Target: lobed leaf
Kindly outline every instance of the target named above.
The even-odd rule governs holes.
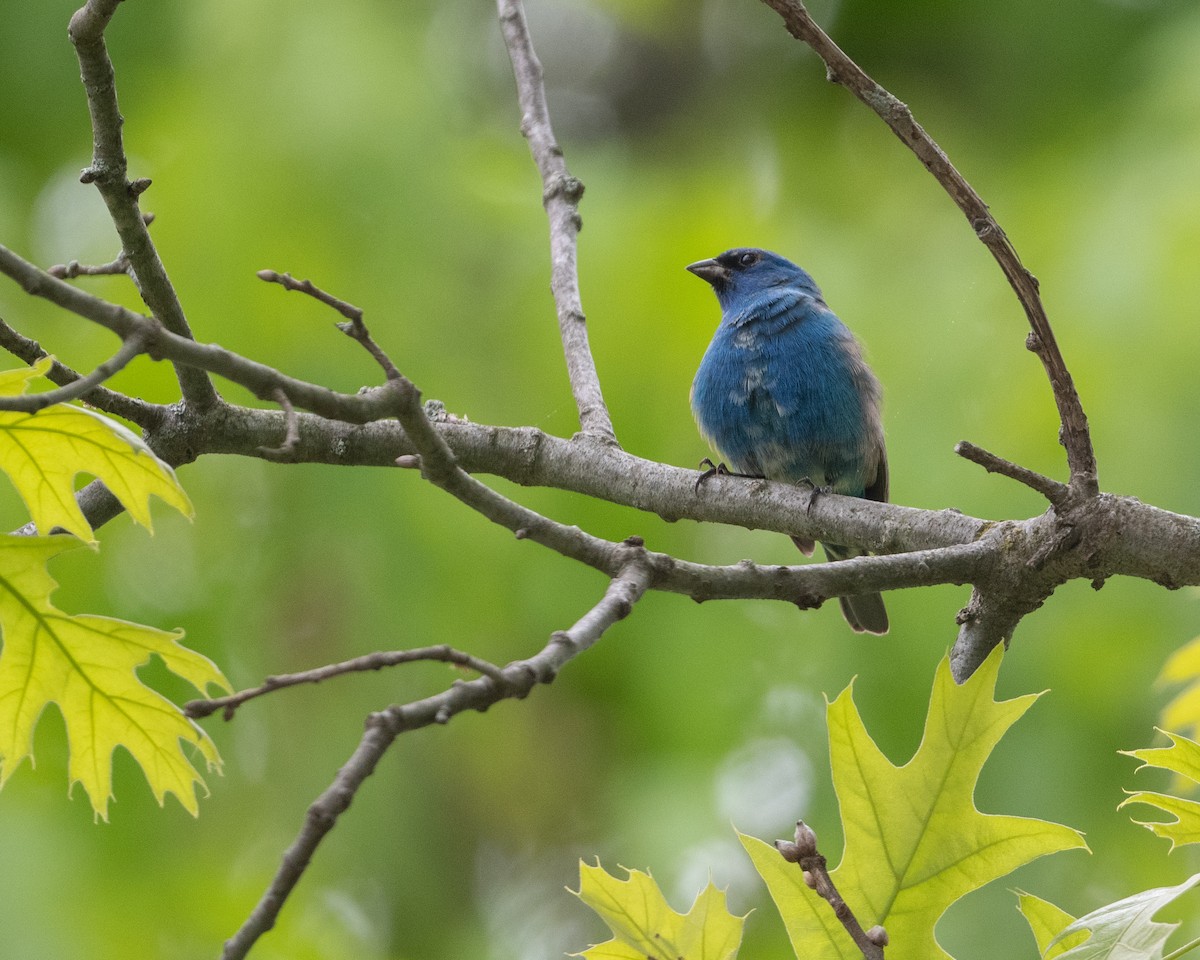
[[[33,732],[43,709],[56,702],[65,721],[70,753],[68,770],[71,784],[82,783],[97,816],[105,819],[112,794],[112,752],[119,746],[125,747],[141,767],[160,805],[168,792],[174,794],[191,814],[199,813],[195,787],[204,783],[191,761],[200,758],[210,771],[221,766],[216,749],[208,735],[169,701],[142,683],[135,670],[157,655],[167,668],[205,694],[210,683],[227,690],[230,686],[216,666],[205,657],[178,644],[182,631],[168,632],[107,617],[68,615],[51,605],[50,596],[57,585],[46,569],[47,560],[80,544],[75,538],[60,535],[49,537],[0,536],[0,625],[3,629],[3,647],[0,651],[0,787],[32,753]]]
[[[1088,937],[1087,931],[1078,931],[1056,940],[1057,935],[1063,932],[1074,920],[1072,916],[1055,905],[1034,895],[1018,891],[1018,909],[1029,925],[1038,947],[1038,954],[1045,960],[1053,960],[1072,947],[1084,942]]]
[[[975,808],[973,794],[981,769],[1004,732],[1038,699],[1035,694],[997,703],[993,695],[1002,652],[999,647],[964,685],[954,684],[947,657],[938,667],[921,745],[908,763],[897,767],[884,756],[866,730],[849,687],[827,708],[833,777],[844,826],[845,848],[841,863],[830,875],[864,929],[881,923],[889,934],[888,960],[927,960],[949,957],[935,940],[934,927],[945,910],[960,897],[1032,860],[1064,849],[1087,848],[1081,834],[1068,827],[1036,819],[982,814]],[[828,905],[803,883],[801,871],[764,842],[744,835],[740,838],[778,906],[797,956],[810,960],[858,960],[862,957]]]
[[[1126,791],[1127,797],[1120,805],[1120,809],[1131,803],[1143,803],[1157,808],[1176,819],[1167,822],[1133,821],[1152,831],[1155,835],[1170,840],[1172,851],[1177,846],[1200,842],[1200,802],[1154,791]],[[1161,730],[1171,741],[1171,746],[1120,752],[1142,761],[1140,769],[1147,767],[1166,769],[1192,782],[1200,784],[1200,744],[1183,736]]]
[[[170,467],[157,458],[140,438],[119,423],[89,409],[58,403],[35,413],[0,410],[0,470],[7,474],[24,501],[39,532],[46,534],[57,527],[90,541],[94,533],[75,500],[75,477],[81,473],[100,478],[139,524],[151,529],[150,496],[155,496],[190,517],[193,508]],[[0,395],[24,395],[31,380],[45,373],[52,361],[48,356],[29,368],[0,372]]]
[[[1051,942],[1051,946],[1078,932],[1086,931],[1092,934],[1087,941],[1059,955],[1060,960],[1163,960],[1167,939],[1178,927],[1179,923],[1160,923],[1152,920],[1155,914],[1200,882],[1200,873],[1176,886],[1148,890],[1100,908],[1071,923]]]
[[[1163,729],[1194,733],[1200,729],[1200,637],[1197,637],[1175,651],[1167,660],[1158,678],[1159,685],[1184,684],[1183,688],[1162,710],[1160,719]]]
[[[744,918],[729,913],[724,892],[714,887],[711,881],[697,897],[687,914],[680,914],[670,907],[653,878],[647,873],[629,869],[627,879],[622,880],[607,873],[600,865],[590,866],[581,861],[579,897],[603,919],[615,936],[612,940],[591,947],[579,955],[590,960],[733,960],[741,943]]]

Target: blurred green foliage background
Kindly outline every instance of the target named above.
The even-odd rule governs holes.
[[[547,230],[491,3],[217,0],[178,4],[140,0],[122,5],[109,32],[133,175],[155,181],[143,202],[196,334],[298,376],[351,392],[378,373],[319,305],[256,280],[258,268],[286,269],[362,306],[376,336],[416,384],[460,416],[570,435],[576,427],[548,287]],[[983,246],[920,164],[785,31],[774,12],[749,0],[536,0],[528,9],[567,163],[586,184],[579,266],[594,349],[619,437],[630,453],[690,467],[706,453],[687,412],[688,384],[718,317],[711,292],[682,266],[738,244],[775,248],[806,266],[862,340],[883,383],[895,501],[1001,519],[1044,510],[1034,493],[955,458],[953,442],[966,438],[1039,471],[1064,476],[1053,404],[1018,306]],[[891,594],[892,634],[853,637],[836,611],[649,595],[627,621],[530,699],[402,737],[324,846],[256,958],[553,958],[605,937],[602,927],[566,891],[580,857],[651,869],[681,909],[710,874],[751,917],[745,956],[786,957],[782,927],[734,840],[731,824],[771,840],[803,815],[835,861],[841,834],[827,769],[822,700],[849,684],[882,748],[899,763],[915,750],[935,665],[949,647],[966,588]],[[812,11],[847,52],[910,106],[988,203],[1035,274],[1090,416],[1104,488],[1199,514],[1196,367],[1200,344],[1200,7],[1187,0],[1019,0],[1004,4],[939,0],[813,0]],[[511,537],[407,473],[208,459],[181,471],[198,513],[192,524],[161,510],[153,539],[123,518],[102,529],[99,555],[81,549],[55,566],[62,607],[179,627],[240,686],[372,650],[445,642],[500,662],[528,655],[600,597],[603,578]],[[195,822],[172,801],[159,811],[134,764],[118,755],[112,823],[95,826],[83,791],[67,800],[61,720],[50,710],[37,731],[37,769],[22,768],[0,795],[0,954],[25,958],[212,957],[256,901],[313,800],[356,744],[366,712],[443,689],[453,673],[421,665],[282,693],[244,707],[233,723],[206,722],[227,762]],[[1165,654],[1197,633],[1196,594],[1116,579],[1099,592],[1071,583],[1022,625],[1001,674],[1002,695],[1051,690],[1000,746],[976,796],[981,810],[1052,818],[1086,831],[1093,851],[1044,860],[955,906],[938,930],[951,954],[981,958],[1035,955],[1008,888],[1019,885],[1078,913],[1197,868],[1115,810],[1123,788],[1152,782],[1116,750],[1146,745],[1166,693],[1152,685]],[[10,12],[0,36],[0,241],[40,263],[110,260],[118,246],[95,191],[76,182],[91,153],[86,107],[65,29],[75,0],[41,0]],[[611,539],[640,534],[652,548],[707,562],[796,562],[786,537],[660,519],[551,490],[514,490],[530,506]],[[115,350],[109,334],[33,300],[0,282],[0,316],[84,369]],[[175,399],[170,370],[140,360],[115,385],[160,402]],[[127,282],[79,281],[107,297],[140,307]],[[5,530],[25,519],[9,497]],[[143,674],[187,698],[152,666]]]

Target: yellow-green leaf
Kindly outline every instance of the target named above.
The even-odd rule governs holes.
[[[1086,941],[1059,955],[1059,960],[1163,960],[1168,937],[1179,927],[1179,923],[1162,923],[1153,921],[1154,914],[1200,883],[1200,873],[1176,886],[1148,890],[1100,908],[1072,922],[1052,941],[1052,945],[1084,930],[1092,934]]]
[[[922,741],[910,762],[898,768],[883,755],[866,730],[849,688],[827,707],[832,765],[846,845],[840,865],[832,873],[837,888],[865,929],[881,923],[889,934],[888,960],[931,960],[949,957],[934,938],[934,927],[945,910],[963,895],[1049,852],[1087,847],[1078,831],[1042,820],[982,814],[975,808],[973,794],[981,769],[1002,735],[1038,699],[1034,694],[998,703],[993,696],[1001,656],[999,647],[964,685],[954,684],[947,657],[938,667]],[[774,847],[744,835],[741,840],[768,887],[783,918],[797,956],[810,960],[862,959],[828,904],[803,883],[801,869],[783,859]]]
[[[1200,802],[1152,791],[1126,791],[1128,795],[1119,807],[1134,803],[1142,803],[1153,806],[1174,817],[1174,820],[1165,822],[1135,821],[1155,834],[1170,841],[1172,850],[1177,846],[1200,842]],[[1172,741],[1169,747],[1148,748],[1121,752],[1142,761],[1142,767],[1154,767],[1168,770],[1195,783],[1200,782],[1200,743],[1167,731],[1161,731]]]
[[[1197,637],[1174,652],[1167,660],[1158,678],[1158,683],[1165,685],[1185,684],[1183,688],[1163,709],[1161,715],[1161,725],[1166,729],[1184,732],[1194,732],[1200,729],[1200,637]]]
[[[1039,955],[1044,960],[1053,960],[1072,947],[1087,941],[1089,934],[1085,931],[1077,931],[1065,937],[1060,941],[1056,941],[1056,937],[1065,930],[1067,926],[1073,923],[1075,918],[1055,905],[1031,894],[1018,891],[1018,909],[1027,922],[1036,941]]]
[[[75,477],[81,473],[101,479],[138,523],[151,528],[149,497],[156,496],[188,516],[192,515],[191,505],[170,467],[155,457],[142,440],[122,425],[94,411],[58,403],[32,414],[16,411],[0,411],[0,469],[8,475],[24,501],[39,532],[46,534],[57,526],[85,540],[92,540],[92,530],[75,501]],[[51,359],[45,358],[33,367],[0,373],[0,395],[24,394],[30,381],[47,370]]]
[[[68,772],[71,783],[82,783],[98,816],[107,818],[107,804],[112,795],[112,752],[123,745],[142,768],[159,804],[171,792],[193,816],[198,812],[196,786],[204,783],[191,761],[203,761],[208,770],[219,769],[220,759],[210,737],[169,701],[140,682],[135,669],[158,655],[166,667],[205,694],[210,683],[226,690],[230,687],[214,663],[177,643],[182,635],[101,616],[71,616],[53,607],[49,597],[57,585],[46,569],[47,560],[80,544],[75,538],[60,535],[49,537],[0,536],[0,624],[3,630],[3,647],[0,651],[0,786],[31,753],[34,728],[46,705],[56,702],[65,721],[70,753]]]
[[[590,866],[581,861],[579,897],[601,917],[614,933],[614,939],[592,947],[578,955],[593,960],[728,960],[735,957],[741,941],[744,918],[731,915],[727,908],[725,894],[710,882],[698,896],[687,914],[679,914],[668,905],[656,883],[648,873],[630,869],[628,878],[623,880],[610,875],[600,865]]]
[[[0,396],[18,396],[26,393],[31,382],[36,379],[44,376],[53,364],[53,357],[46,356],[29,366],[10,370],[0,371]]]

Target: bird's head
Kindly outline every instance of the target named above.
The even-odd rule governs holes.
[[[811,276],[800,267],[778,254],[755,248],[735,248],[724,252],[716,257],[690,264],[686,269],[710,283],[724,308],[744,297],[752,297],[778,287],[790,287],[819,299],[822,295]]]

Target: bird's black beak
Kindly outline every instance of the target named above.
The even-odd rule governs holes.
[[[730,279],[730,269],[715,259],[707,259],[687,265],[686,269],[714,286],[725,285]]]

